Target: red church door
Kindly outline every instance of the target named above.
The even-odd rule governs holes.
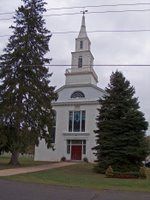
[[[80,145],[72,145],[71,150],[71,160],[81,160],[82,156],[82,146]]]

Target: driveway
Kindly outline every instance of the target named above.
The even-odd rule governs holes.
[[[69,162],[60,162],[56,163],[52,163],[43,165],[28,167],[24,167],[16,168],[8,169],[0,170],[0,176],[10,176],[20,174],[24,174],[34,172],[42,171],[51,169],[64,167],[74,165],[78,164],[77,163]]]
[[[127,192],[119,191],[105,190],[99,191],[88,189],[73,188],[56,186],[50,186],[41,184],[37,184],[25,183],[13,181],[0,180],[0,200],[52,200],[150,200],[150,193],[138,192]]]

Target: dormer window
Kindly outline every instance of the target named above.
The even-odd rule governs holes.
[[[78,61],[78,67],[81,68],[82,68],[82,56],[79,56]]]
[[[85,98],[85,96],[83,92],[79,91],[74,91],[76,92],[72,93],[71,98]]]
[[[83,41],[81,39],[80,44],[80,49],[83,49]]]

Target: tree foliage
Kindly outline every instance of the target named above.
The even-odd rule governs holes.
[[[141,166],[142,162],[147,154],[147,148],[145,138],[145,133],[148,127],[148,122],[145,120],[144,115],[139,109],[139,105],[138,98],[134,97],[135,91],[134,87],[130,86],[130,82],[127,80],[125,78],[121,72],[117,71],[111,75],[110,79],[110,83],[106,89],[106,95],[99,100],[100,105],[99,114],[97,117],[97,130],[95,130],[97,141],[97,145],[94,149],[96,150],[97,164],[97,168],[99,172],[104,173],[108,166],[111,165],[114,170],[119,171],[128,171],[135,170],[137,171],[139,166]]]
[[[50,147],[51,141],[50,131],[53,124],[53,112],[51,102],[56,100],[57,96],[55,92],[55,87],[50,86],[50,80],[51,74],[45,64],[50,63],[50,59],[46,58],[45,55],[49,50],[49,45],[48,45],[51,35],[50,31],[47,30],[45,26],[45,21],[43,18],[43,14],[46,10],[44,0],[22,0],[24,4],[17,9],[14,18],[14,24],[10,28],[14,31],[8,42],[3,54],[0,58],[0,131],[0,146],[1,150],[6,150],[11,152],[15,159],[10,160],[12,164],[17,164],[17,158],[15,158],[18,153],[22,151],[30,144],[34,144],[38,145],[40,139],[44,138],[49,148]]]

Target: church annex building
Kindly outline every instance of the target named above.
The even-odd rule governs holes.
[[[41,139],[39,146],[35,148],[35,160],[46,161],[60,161],[63,157],[67,160],[79,161],[87,158],[89,162],[94,162],[95,158],[92,148],[96,145],[95,136],[94,130],[96,129],[96,118],[98,114],[97,108],[99,107],[98,99],[104,95],[104,92],[101,88],[97,87],[98,79],[97,75],[93,68],[93,64],[94,58],[91,52],[90,47],[91,43],[87,35],[85,23],[85,18],[84,13],[82,19],[81,28],[79,34],[75,41],[75,50],[72,54],[72,59],[71,68],[66,70],[65,74],[66,78],[65,83],[62,87],[57,90],[58,96],[58,100],[53,103],[53,108],[56,112],[56,116],[55,139],[53,144],[53,148],[47,149],[45,142]]]

